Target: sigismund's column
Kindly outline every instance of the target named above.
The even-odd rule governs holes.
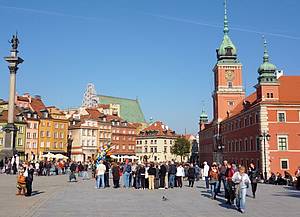
[[[3,149],[4,155],[8,157],[10,157],[14,154],[16,153],[16,137],[17,129],[14,123],[15,113],[14,115],[15,107],[16,83],[16,74],[18,69],[18,65],[23,62],[22,58],[18,57],[18,51],[17,49],[19,44],[19,40],[17,34],[17,32],[12,38],[10,42],[12,48],[10,52],[10,56],[6,57],[4,57],[5,61],[7,61],[9,65],[8,66],[10,73],[10,80],[8,110],[8,120],[7,124],[4,128],[5,134],[5,141]]]

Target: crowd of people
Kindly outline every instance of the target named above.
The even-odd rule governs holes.
[[[13,158],[0,161],[0,172],[8,174],[17,174],[17,195],[31,196],[32,192],[32,188],[33,176],[45,176],[69,174],[69,182],[76,181],[80,176],[84,180],[95,179],[95,187],[97,189],[110,187],[110,179],[112,179],[113,188],[131,188],[143,190],[147,189],[152,190],[157,189],[182,188],[184,178],[188,183],[188,187],[193,188],[195,182],[202,178],[205,182],[205,187],[211,195],[212,200],[222,195],[220,190],[223,185],[227,205],[235,205],[239,212],[245,212],[246,198],[247,189],[251,186],[252,196],[256,198],[257,185],[261,178],[261,174],[254,163],[250,163],[249,167],[235,165],[234,163],[229,163],[225,160],[222,164],[213,163],[210,165],[205,161],[201,166],[191,163],[177,163],[173,161],[159,163],[149,162],[132,162],[128,160],[124,162],[110,162],[103,160],[98,162],[94,161],[90,161],[85,163],[71,161],[47,159],[39,161],[23,162],[19,160],[18,156],[14,156]],[[284,184],[295,183],[296,188],[300,190],[300,166],[295,173],[295,177],[293,177],[286,171],[283,177],[280,173],[276,174],[272,173],[267,183],[279,185]]]

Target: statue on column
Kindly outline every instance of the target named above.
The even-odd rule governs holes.
[[[14,34],[13,36],[10,42],[9,42],[11,45],[13,50],[17,50],[19,42],[19,40],[17,36],[17,32],[15,36]]]

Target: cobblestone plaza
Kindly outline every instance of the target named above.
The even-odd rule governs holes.
[[[202,181],[198,182],[194,188],[189,188],[185,186],[181,189],[156,190],[152,191],[146,190],[124,189],[123,188],[117,189],[109,188],[96,190],[94,180],[90,180],[84,181],[80,179],[75,183],[68,183],[68,176],[35,177],[33,184],[34,195],[31,197],[16,196],[16,176],[0,175],[0,217],[37,217],[39,216],[43,217],[54,216],[65,217],[70,216],[74,217],[81,216],[90,217],[99,216],[103,217],[126,216],[141,217],[148,216],[172,217],[183,216],[189,217],[226,216],[247,216],[256,217],[260,216],[269,217],[286,216],[293,217],[299,216],[300,210],[300,192],[291,189],[285,186],[275,186],[262,184],[258,186],[257,198],[247,197],[246,214],[241,214],[231,207],[227,206],[222,196],[217,198],[215,201],[210,198],[210,194],[206,190]],[[164,195],[168,200],[162,201]]]

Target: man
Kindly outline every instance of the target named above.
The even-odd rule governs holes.
[[[175,185],[175,177],[177,170],[176,166],[172,160],[170,167],[169,165],[169,187],[173,188]]]
[[[26,192],[25,196],[27,196],[27,197],[31,196],[32,192],[32,183],[33,181],[34,169],[32,164],[28,163],[27,167],[26,168],[26,173],[27,171],[26,178]]]
[[[222,192],[220,191],[221,187],[221,183],[223,183],[224,191],[226,190],[226,178],[225,174],[227,169],[228,161],[224,160],[222,165],[219,167],[219,171],[220,173],[218,187],[217,191],[218,193]]]
[[[77,166],[75,163],[76,162],[71,162],[70,169],[69,181],[71,182],[72,180],[76,181],[76,177],[75,173]]]
[[[100,187],[105,188],[104,175],[106,171],[106,167],[103,163],[103,160],[100,160],[100,162],[98,166],[97,165],[96,174],[97,174],[96,185],[97,189],[100,189]]]
[[[165,188],[165,181],[166,171],[167,173],[166,167],[164,163],[163,162],[160,166],[159,172],[160,182],[160,188]]]
[[[123,172],[124,186],[125,188],[129,188],[130,186],[130,176],[132,171],[131,164],[128,160],[126,160],[126,164],[124,165]]]
[[[104,165],[106,166],[106,170],[104,176],[105,187],[110,187],[109,182],[109,174],[110,164],[106,161],[104,161]]]
[[[206,188],[208,189],[209,187],[209,170],[210,168],[207,162],[205,160],[204,162],[203,165],[204,163],[203,175],[205,179]]]

